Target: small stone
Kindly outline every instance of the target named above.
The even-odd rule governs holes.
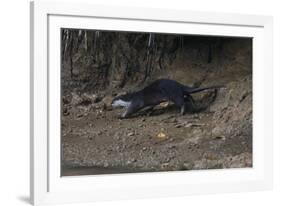
[[[167,148],[171,149],[175,149],[176,147],[176,145],[171,145]]]
[[[178,124],[174,126],[176,127],[174,128],[181,128],[183,126],[179,124]]]
[[[63,104],[69,104],[71,101],[71,95],[65,95],[67,96],[63,96],[62,100]]]
[[[94,100],[92,101],[95,103],[97,103],[101,101],[102,99],[102,97],[95,95],[96,96],[93,95]]]
[[[214,139],[216,140],[220,140],[225,141],[226,140],[225,136],[215,136]]]
[[[81,103],[82,102],[82,98],[76,93],[72,92],[71,95],[72,96],[71,103],[73,105],[77,105]]]
[[[78,119],[79,118],[84,116],[82,115],[84,114],[81,113],[77,114]]]
[[[189,138],[187,141],[192,144],[198,144],[200,140],[200,137],[191,137],[193,138]]]
[[[198,114],[194,114],[193,117],[193,118],[197,118],[198,120],[199,116]]]
[[[162,139],[166,139],[167,137],[167,135],[165,133],[161,132],[157,134],[157,138]]]
[[[163,167],[161,168],[167,168],[169,165],[169,163],[167,162],[165,164],[164,162],[161,166]]]
[[[193,169],[194,164],[190,163],[183,163],[182,167],[184,171],[185,170],[189,170]]]
[[[173,118],[169,121],[172,123],[176,123],[177,121],[177,119],[175,118]]]
[[[66,116],[70,114],[71,113],[67,110],[69,109],[65,107],[64,109],[63,107],[63,115]]]
[[[148,149],[145,147],[143,147],[142,150],[145,151]]]
[[[184,126],[187,128],[191,127],[193,125],[190,123],[188,123]]]
[[[188,128],[191,127],[198,127],[205,126],[205,124],[195,123],[187,123],[187,125],[186,123],[184,127]]]
[[[131,132],[126,135],[128,136],[134,136],[134,132]]]

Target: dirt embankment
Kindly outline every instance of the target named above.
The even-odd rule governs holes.
[[[111,100],[115,95],[127,91],[133,91],[144,87],[144,85],[137,85],[129,84],[124,87],[101,91],[81,92],[72,91],[64,94],[62,112],[62,152],[63,175],[88,174],[152,171],[181,170],[252,167],[252,85],[251,44],[245,44],[241,41],[234,41],[224,45],[223,56],[217,58],[210,63],[202,63],[195,60],[192,48],[184,54],[177,56],[171,68],[164,71],[156,72],[151,80],[164,77],[176,80],[184,84],[192,84],[198,82],[203,86],[222,84],[226,87],[218,90],[214,99],[215,91],[204,92],[194,95],[196,106],[201,107],[208,106],[202,111],[194,113],[190,112],[183,116],[179,115],[179,109],[170,103],[161,104],[152,112],[141,112],[129,119],[119,119],[122,109],[113,110],[110,106]]]

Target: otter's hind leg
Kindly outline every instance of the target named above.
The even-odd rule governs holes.
[[[194,112],[196,109],[193,97],[192,96],[188,94],[187,96],[186,94],[184,98],[186,110],[188,112]]]
[[[185,109],[186,111],[185,105],[184,103],[181,107],[180,114],[183,115],[185,114]]]
[[[166,90],[163,92],[165,97],[168,97],[170,101],[172,101],[179,109],[180,107],[180,111],[181,115],[184,115],[185,113],[185,109],[184,96],[184,92],[183,90],[178,88],[177,86],[176,88],[172,88],[168,90]]]
[[[181,96],[176,97],[170,100],[175,103],[176,106],[180,108],[180,114],[183,115],[185,114],[185,109],[186,111],[184,99],[183,95]]]

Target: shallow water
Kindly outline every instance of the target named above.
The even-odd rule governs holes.
[[[66,167],[62,167],[62,171],[61,175],[63,176],[67,176],[86,175],[91,175],[110,174],[118,174],[127,173],[146,172],[153,172],[151,171],[145,170],[141,171],[138,169],[124,168],[100,167],[68,167],[64,166]]]

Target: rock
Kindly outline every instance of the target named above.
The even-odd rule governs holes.
[[[185,162],[184,164],[183,162],[182,169],[185,170],[192,170],[194,166],[194,164],[193,163],[189,163]]]
[[[205,124],[195,123],[186,123],[184,127],[188,128],[191,127],[198,127],[205,126]]]
[[[201,159],[203,160],[198,160],[194,162],[194,169],[216,169],[221,168],[223,167],[222,163],[218,160],[213,160]]]
[[[136,134],[133,132],[131,132],[126,135],[128,136],[134,136]]]
[[[131,164],[137,161],[136,159],[131,159],[126,162],[127,164]]]
[[[225,136],[215,136],[214,139],[216,140],[220,140],[225,141],[226,140]]]
[[[76,94],[78,93],[73,92],[71,93],[72,97],[71,104],[77,106],[87,106],[93,104],[96,100],[97,96],[96,95],[86,94],[88,93],[84,93],[81,95]]]
[[[184,127],[188,128],[191,127],[192,127],[192,123],[187,123]]]
[[[167,161],[166,163],[164,163],[160,166],[164,169],[169,167],[169,163]]]
[[[63,110],[63,114],[64,116],[68,116],[70,113],[67,107],[64,107]]]
[[[99,109],[104,108],[104,103],[100,101],[101,102],[96,103],[93,105],[91,106],[95,109]]]
[[[175,149],[176,147],[176,145],[171,145],[167,147],[170,149]]]
[[[193,114],[193,118],[195,119],[199,119],[199,115],[197,114]]]
[[[176,123],[175,128],[181,128],[183,126],[181,124],[177,124]]]
[[[177,123],[177,119],[175,118],[173,118],[169,121],[172,123]]]
[[[211,153],[205,153],[203,157],[208,160],[215,160],[217,158],[216,155],[215,155]]]
[[[169,102],[163,102],[159,104],[160,107],[165,108],[169,106]]]
[[[166,139],[167,137],[167,135],[165,133],[161,132],[159,133],[158,133],[156,137],[160,139]]]
[[[198,144],[200,139],[200,137],[195,137],[187,139],[188,142],[194,144]]]
[[[96,94],[83,93],[81,97],[82,97],[82,99],[86,101],[90,101],[92,103],[97,103],[101,101],[102,100],[101,96],[100,96]]]
[[[71,95],[72,96],[71,103],[73,105],[77,105],[82,104],[80,103],[84,100],[76,93],[72,92]]]
[[[71,102],[71,95],[66,95],[64,96],[63,96],[62,100],[63,104],[70,104]]]
[[[80,118],[84,116],[84,114],[83,113],[79,113],[75,116],[79,118]]]
[[[215,127],[211,132],[213,137],[219,137],[224,135],[222,135],[225,131],[225,127],[217,126],[219,127]]]
[[[229,157],[224,159],[224,163],[225,167],[230,168],[236,168],[251,167],[252,165],[252,154],[250,153],[245,152],[238,155]]]

